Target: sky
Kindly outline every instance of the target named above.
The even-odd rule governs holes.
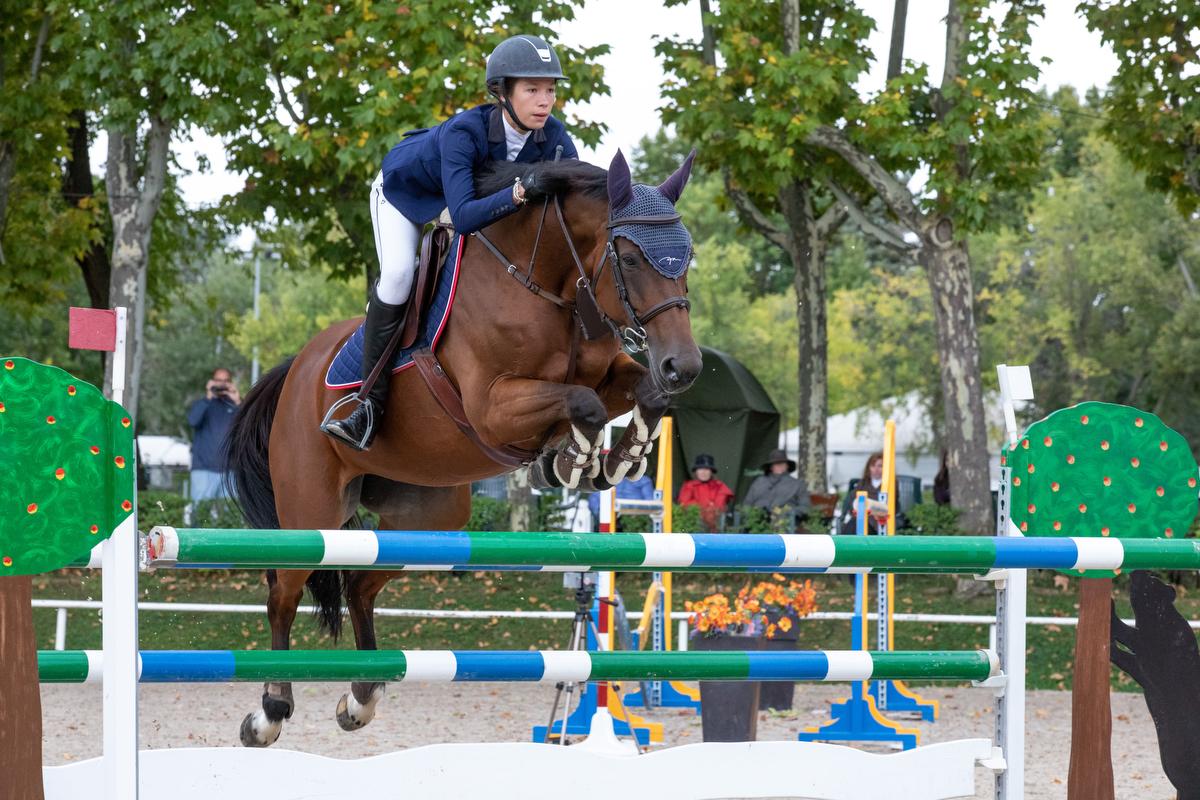
[[[629,155],[642,137],[660,128],[658,108],[662,105],[659,89],[664,73],[654,52],[655,38],[675,34],[698,39],[700,26],[698,0],[670,8],[652,0],[591,0],[559,32],[561,40],[577,45],[611,44],[611,53],[602,59],[611,94],[571,109],[582,117],[607,122],[609,129],[597,148],[581,148],[581,158],[606,166],[619,148]],[[1043,68],[1041,83],[1053,89],[1066,83],[1082,91],[1093,85],[1103,86],[1117,70],[1116,58],[1074,12],[1078,0],[1046,0],[1046,16],[1033,32],[1032,47],[1034,58],[1051,58]],[[210,171],[183,176],[179,184],[189,207],[216,202],[224,194],[241,190],[242,178],[226,171],[222,142],[195,130],[192,140],[177,140],[172,148],[182,167],[195,170],[198,152],[210,160]],[[945,0],[911,0],[906,28],[905,57],[930,64],[930,75],[941,75],[945,34]],[[860,0],[857,5],[876,20],[876,30],[868,42],[876,57],[871,70],[858,87],[860,92],[874,92],[883,86],[891,26],[892,0]],[[103,164],[106,146],[101,135],[91,150],[93,164]]]

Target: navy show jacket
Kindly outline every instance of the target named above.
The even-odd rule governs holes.
[[[512,200],[512,187],[508,186],[487,197],[477,198],[474,187],[475,170],[487,162],[507,160],[507,148],[504,125],[499,107],[493,104],[484,104],[454,116],[434,128],[411,131],[389,151],[383,162],[383,192],[387,201],[417,226],[435,219],[447,207],[456,230],[464,234],[478,230],[517,210]],[[563,158],[578,158],[577,151],[562,122],[551,116],[542,129],[533,131],[515,160],[523,164],[554,159],[556,146],[563,146]]]

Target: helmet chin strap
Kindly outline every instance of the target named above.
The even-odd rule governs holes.
[[[509,116],[519,130],[528,134],[532,129],[526,126],[517,114],[508,97],[501,95],[500,97],[503,108],[507,111]]]

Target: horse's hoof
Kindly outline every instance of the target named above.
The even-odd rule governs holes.
[[[282,721],[274,722],[268,719],[262,711],[257,711],[249,714],[244,718],[240,730],[240,740],[245,747],[266,747],[274,743],[279,738],[282,728]]]
[[[351,697],[348,693],[341,696],[336,709],[336,719],[340,727],[346,731],[353,731],[361,729],[373,719],[375,711],[373,706],[363,706],[355,701],[353,713],[350,708]]]

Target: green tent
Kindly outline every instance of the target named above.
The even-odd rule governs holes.
[[[675,497],[683,481],[690,478],[690,467],[698,453],[708,453],[714,457],[722,480],[734,490],[738,499],[744,497],[753,479],[761,473],[761,465],[771,450],[778,447],[780,414],[763,387],[744,365],[727,353],[707,347],[701,347],[704,369],[688,391],[672,399],[670,410],[676,421],[674,478]]]

